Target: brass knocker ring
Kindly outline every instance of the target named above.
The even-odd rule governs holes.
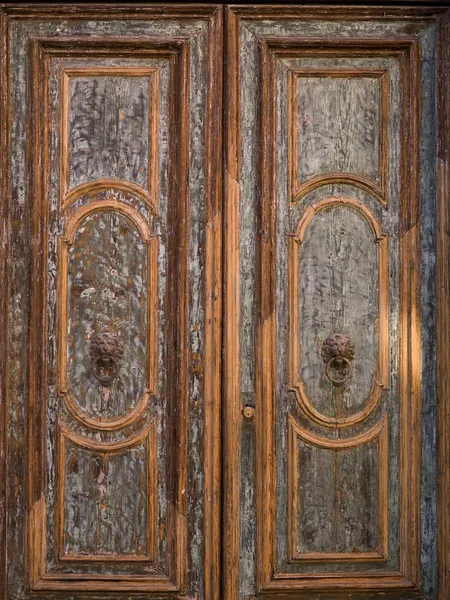
[[[352,371],[352,364],[348,358],[341,356],[336,356],[338,357],[333,357],[327,362],[325,372],[328,378],[333,384],[337,386],[342,385],[350,378]],[[331,369],[334,363],[336,363],[334,370],[338,372],[343,372],[345,367],[341,364],[345,362],[347,372],[340,378],[333,377],[331,373]]]

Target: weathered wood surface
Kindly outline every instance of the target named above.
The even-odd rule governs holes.
[[[303,182],[313,176],[339,172],[355,173],[371,179],[376,183],[381,184],[380,153],[381,97],[379,80],[367,77],[336,77],[324,75],[323,77],[309,77],[300,73],[296,79],[298,106],[297,118],[298,144],[297,166],[299,181]]]
[[[70,394],[81,408],[92,416],[107,419],[125,414],[136,405],[147,386],[146,379],[148,359],[148,317],[151,294],[156,294],[156,290],[149,289],[147,256],[146,247],[134,225],[125,216],[112,212],[90,215],[81,225],[69,252],[68,281],[68,342],[66,351],[68,355],[68,385]],[[114,332],[119,338],[123,346],[123,355],[119,363],[119,376],[110,383],[107,393],[92,373],[92,360],[89,353],[90,340],[97,334],[107,330]]]
[[[317,213],[308,225],[299,248],[298,273],[298,292],[291,291],[299,305],[299,320],[297,337],[300,351],[298,376],[305,382],[306,392],[316,410],[330,417],[346,417],[358,412],[366,404],[376,382],[379,347],[377,330],[379,313],[378,300],[379,275],[378,252],[372,229],[363,216],[352,208],[335,206]],[[336,332],[344,332],[355,346],[355,357],[352,363],[352,375],[342,394],[337,394],[336,389],[327,378],[320,350],[325,338]]]
[[[69,93],[68,154],[69,166],[69,188],[102,177],[111,177],[134,182],[146,188],[148,180],[149,156],[149,115],[151,98],[148,78],[136,77],[116,77],[111,74],[107,77],[72,78]]]
[[[226,110],[225,300],[223,458],[224,524],[219,521],[221,317],[220,124],[222,22],[220,7],[111,5],[77,6],[2,5],[0,91],[1,280],[3,285],[0,388],[0,599],[29,598],[117,599],[154,597],[151,587],[160,589],[159,597],[236,600],[260,597],[323,599],[424,598],[448,600],[450,567],[448,360],[448,19],[437,8],[309,6],[242,7],[228,10]],[[334,195],[349,196],[369,207],[389,235],[390,388],[370,420],[349,428],[347,438],[364,431],[385,410],[391,429],[388,470],[390,563],[368,563],[350,558],[331,565],[322,561],[285,563],[289,552],[287,413],[311,435],[324,435],[328,443],[343,444],[342,430],[308,424],[293,393],[286,394],[289,358],[288,240],[305,207]],[[135,208],[154,229],[158,244],[158,288],[146,300],[158,304],[157,358],[158,388],[145,417],[124,431],[91,429],[76,423],[63,406],[59,391],[58,240],[64,232],[63,202],[67,219],[98,196],[112,194],[120,203]],[[370,551],[377,545],[374,513],[381,497],[373,491],[380,483],[375,440],[351,449],[331,450],[301,441],[300,464],[308,454],[335,456],[325,471],[338,466],[339,486],[332,479],[298,471],[298,498],[309,484],[305,507],[311,514],[297,531],[301,551]],[[319,130],[328,160],[308,155],[315,165],[295,207],[290,207],[292,178],[287,131],[290,69],[386,69],[389,77],[388,145],[378,147],[376,122],[384,111],[361,103],[361,79],[328,83],[348,105],[328,126],[322,109]],[[60,70],[93,67],[158,69],[159,77],[158,149],[155,155],[154,94],[150,100],[122,75],[72,79],[69,112],[84,104],[73,90],[82,79],[85,92],[100,92],[99,115],[85,112],[65,137],[73,146],[61,157]],[[149,551],[141,530],[147,527],[144,464],[157,459],[158,555],[153,564],[120,562],[115,555]],[[57,469],[70,489],[86,486],[89,502],[82,504],[64,492],[66,551],[107,554],[114,561],[56,562],[53,544],[59,524],[55,516]],[[95,449],[97,443],[121,445],[143,425],[147,417],[156,419],[157,457],[144,456],[144,443],[108,454]],[[169,38],[178,49],[189,37],[189,77],[181,77],[166,58],[144,56],[146,44],[156,50]],[[90,451],[68,441],[67,465],[57,466],[57,414],[69,420],[75,434],[89,438]],[[333,488],[334,538],[319,537],[317,511],[327,503],[320,487]],[[282,39],[285,53],[267,80],[267,54],[258,40],[267,36]],[[367,119],[354,119],[353,145],[339,153],[349,136],[326,132],[351,115],[367,112]],[[415,383],[409,389],[399,374],[398,349],[405,339]],[[148,195],[111,185],[94,190],[89,183],[98,176],[140,186]],[[170,526],[184,531],[179,563],[165,561],[172,551]],[[178,592],[163,580],[161,572],[171,570],[186,573]],[[308,38],[302,59],[289,57],[289,45]],[[129,501],[114,488],[113,478],[137,493]],[[439,555],[436,537],[436,477],[439,481]],[[391,41],[392,56],[379,56],[376,45]],[[411,393],[410,413],[399,408],[398,397]],[[109,404],[112,419],[126,406],[124,394],[117,405]],[[415,297],[402,320],[398,300]],[[412,434],[419,443],[398,447],[399,430],[405,440]],[[120,267],[136,271],[138,258],[134,255]],[[171,348],[181,367],[164,365]],[[405,575],[379,576],[391,564]],[[66,193],[84,182],[89,186],[84,195]],[[179,179],[178,164],[189,165],[189,177]],[[167,101],[183,95],[185,111]],[[115,152],[117,131],[124,142],[123,154]],[[420,590],[399,588],[420,578]],[[59,161],[67,158],[78,165],[67,170]],[[436,468],[436,431],[439,435],[439,473]],[[421,69],[411,69],[421,47]],[[39,49],[31,40],[38,36],[47,39]],[[331,179],[324,185],[327,163],[332,166]],[[369,568],[373,575],[369,582],[359,575]],[[319,94],[316,104],[328,103],[329,96]],[[148,78],[143,76],[142,87],[155,89]],[[46,553],[40,546],[45,521]],[[182,138],[182,126],[188,121],[190,133]],[[188,144],[170,145],[174,135]],[[407,547],[406,557],[397,562],[401,547]],[[406,476],[407,461],[418,466]],[[95,55],[106,37],[114,39]],[[176,460],[182,446],[187,462]],[[39,578],[50,567],[53,579]],[[219,564],[223,564],[223,584],[219,585]],[[83,138],[81,146],[72,143],[80,132]],[[178,257],[184,257],[185,269],[178,269]],[[314,54],[314,37],[323,53]],[[147,344],[141,330],[137,346]],[[326,42],[338,37],[334,51]],[[436,147],[440,155],[436,182]],[[186,422],[186,437],[177,435]],[[219,532],[224,532],[222,557]],[[278,156],[271,160],[271,143]],[[311,132],[309,148],[317,143]],[[299,504],[298,521],[305,517]],[[410,252],[420,249],[420,260]]]
[[[44,8],[23,21],[27,10],[1,12],[5,44],[10,48],[2,77],[9,84],[11,107],[1,116],[9,134],[2,142],[5,178],[1,180],[10,211],[9,369],[6,424],[8,473],[6,484],[7,534],[8,560],[0,586],[2,599],[45,597],[128,597],[131,591],[138,596],[218,598],[219,457],[221,296],[220,287],[221,228],[220,179],[221,125],[221,10],[217,7],[128,7],[126,20],[121,10],[76,10],[56,6],[51,14]],[[94,378],[89,346],[97,333],[106,330],[118,335],[123,347],[115,380],[104,387]]]
[[[225,513],[225,564],[229,566],[225,599],[248,598],[293,593],[310,597],[320,588],[327,599],[351,587],[353,597],[366,597],[369,589],[386,592],[416,585],[431,598],[437,597],[436,542],[430,534],[436,528],[435,409],[435,363],[432,358],[435,336],[434,251],[435,151],[430,147],[437,135],[435,107],[436,25],[425,10],[409,21],[406,10],[391,11],[389,18],[376,18],[376,9],[343,10],[281,6],[229,8],[228,156],[227,231],[234,253],[227,258],[225,279],[228,288],[225,315],[229,317],[225,342],[225,364],[234,360],[239,376],[229,364],[226,383],[227,415],[234,415],[245,405],[255,406],[255,419],[244,418],[240,430],[229,427],[226,441],[234,456],[225,462],[225,506],[240,498],[240,531],[237,539],[235,515]],[[346,327],[354,329],[356,355],[351,383],[340,392],[325,379],[319,351],[325,335]],[[290,241],[307,209],[336,196],[365,207],[379,224],[381,233],[375,235],[364,219],[349,207],[320,212],[315,208],[297,248],[298,269],[292,285]],[[319,415],[305,410],[291,389],[293,371],[305,378],[308,400]],[[311,442],[295,444],[288,434],[291,419]],[[338,405],[351,422],[331,425]],[[291,330],[290,315],[297,302],[298,329]],[[367,411],[367,399],[374,386],[381,393]],[[378,342],[384,321],[388,345]],[[292,368],[292,351],[298,353],[298,371]],[[240,565],[232,562],[236,552],[241,556]],[[239,285],[235,280],[236,264],[240,271]],[[380,264],[388,265],[380,277]]]

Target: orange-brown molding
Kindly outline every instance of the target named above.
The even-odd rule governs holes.
[[[289,415],[288,440],[288,496],[289,500],[288,513],[288,531],[290,532],[288,541],[289,555],[289,562],[352,562],[356,561],[373,562],[386,561],[388,556],[388,464],[389,442],[388,417],[386,413],[373,427],[358,435],[345,439],[326,438],[317,435],[303,428],[293,417]],[[361,446],[377,439],[378,451],[378,504],[379,508],[378,527],[378,548],[368,552],[346,552],[342,553],[325,552],[300,553],[296,550],[298,526],[297,520],[299,499],[297,481],[299,468],[296,447],[298,438],[318,448],[332,450],[336,452]]]
[[[75,236],[83,220],[93,213],[102,212],[117,212],[125,216],[135,225],[139,232],[144,243],[149,243],[152,238],[147,222],[140,212],[131,206],[123,203],[113,198],[111,199],[94,201],[82,207],[75,212],[67,222],[62,239],[63,243],[68,244],[73,244]]]
[[[156,508],[157,486],[156,476],[157,470],[157,442],[156,419],[152,420],[150,424],[134,435],[126,439],[113,442],[102,442],[95,439],[85,437],[73,432],[63,420],[59,418],[57,429],[58,444],[57,448],[58,456],[57,460],[58,480],[55,507],[55,549],[57,562],[82,562],[86,563],[121,562],[151,562],[155,560],[156,554]],[[134,554],[90,555],[64,552],[64,513],[66,457],[66,444],[67,440],[81,448],[102,454],[120,454],[144,442],[147,454],[146,469],[147,488],[146,492],[147,512],[147,551],[146,555]]]
[[[205,226],[206,230],[205,249],[205,293],[203,394],[204,398],[204,567],[204,597],[210,600],[222,600],[220,582],[220,573],[222,556],[221,547],[221,494],[222,460],[221,448],[222,386],[221,374],[222,362],[222,233],[223,226],[222,215],[222,173],[223,169],[222,148],[223,48],[223,12],[220,8],[210,21],[208,33],[208,72],[209,82],[206,111],[206,178]]]
[[[92,195],[99,192],[110,190],[117,190],[134,195],[145,203],[149,208],[154,216],[157,216],[157,207],[149,193],[140,186],[131,182],[119,179],[109,178],[103,178],[86,183],[81,184],[73,188],[64,198],[64,209],[66,209],[80,198],[86,195]]]
[[[322,186],[334,184],[345,184],[357,187],[369,193],[377,199],[384,207],[388,207],[389,157],[389,111],[390,99],[389,95],[390,83],[389,71],[384,69],[344,68],[305,68],[289,70],[288,120],[289,142],[289,154],[288,159],[289,169],[291,206],[295,205],[308,193]],[[298,139],[299,133],[297,124],[298,120],[297,110],[298,79],[301,77],[345,78],[352,77],[371,77],[380,81],[379,147],[379,162],[380,184],[356,173],[327,173],[314,176],[305,181],[298,181]]]
[[[31,290],[29,394],[27,420],[28,461],[26,542],[27,562],[26,584],[30,590],[70,592],[142,592],[184,597],[188,579],[188,556],[187,497],[188,389],[184,382],[188,381],[188,353],[187,314],[179,315],[188,308],[189,280],[187,276],[189,195],[187,186],[189,159],[189,46],[191,37],[202,31],[222,11],[221,7],[201,6],[191,7],[169,6],[140,7],[135,12],[128,5],[124,11],[117,5],[117,11],[110,4],[97,11],[91,5],[88,11],[68,10],[66,5],[60,13],[58,5],[49,10],[12,11],[10,19],[29,18],[30,12],[35,18],[53,19],[58,13],[66,18],[121,19],[132,14],[143,20],[180,18],[191,25],[193,16],[205,21],[183,37],[154,37],[136,38],[102,35],[73,37],[38,37],[30,40],[32,87],[30,145],[30,167],[36,184],[33,188],[33,285]],[[174,449],[176,456],[172,465],[177,471],[177,483],[168,506],[167,531],[167,577],[164,573],[139,575],[125,572],[114,576],[46,572],[46,520],[45,492],[47,480],[45,450],[46,421],[39,417],[47,407],[47,313],[44,300],[47,296],[46,257],[43,249],[47,248],[48,198],[51,144],[49,86],[50,70],[53,59],[63,58],[84,59],[87,55],[90,59],[119,58],[137,59],[148,58],[167,59],[170,72],[171,92],[168,99],[170,139],[173,145],[169,170],[169,196],[175,199],[180,225],[174,228],[181,243],[171,254],[176,256],[177,265],[182,265],[182,281],[174,286],[181,299],[176,330],[183,330],[178,339],[182,352],[179,358],[174,385],[168,384],[176,390],[178,443]],[[220,116],[219,91],[215,88],[209,101],[212,108],[206,119]],[[219,560],[210,567],[211,583],[216,586],[215,600],[219,595],[218,572]],[[146,190],[132,189],[133,193],[150,207],[151,201]],[[214,521],[217,532],[218,508],[217,502],[211,509],[207,527]],[[210,36],[210,55],[217,46],[217,33]],[[73,199],[62,215],[67,220],[73,211]],[[45,515],[39,523],[33,523],[29,514]],[[220,140],[215,131],[210,137],[220,150]],[[212,477],[217,495],[219,475],[218,471]],[[209,533],[216,546],[220,536]],[[148,243],[158,248],[155,238]],[[118,185],[114,178],[112,188]],[[205,564],[211,559],[205,555]],[[156,215],[155,207],[150,211]]]
[[[148,193],[135,183],[126,183],[134,189],[132,193],[139,194],[156,214],[158,205],[159,173],[158,131],[159,115],[159,67],[144,67],[96,66],[69,68],[62,69],[60,73],[60,93],[61,99],[60,116],[60,203],[63,209],[72,203],[83,186],[90,186],[92,181],[69,190],[70,159],[69,152],[69,101],[70,79],[76,77],[106,77],[111,75],[125,77],[149,77],[149,103],[148,162]]]
[[[375,410],[379,403],[384,386],[378,382],[375,382],[370,393],[369,400],[363,409],[347,417],[340,417],[334,418],[326,416],[315,409],[309,400],[307,395],[304,382],[300,380],[289,390],[294,393],[303,413],[310,421],[320,425],[332,428],[341,428],[351,426],[364,421]]]
[[[138,420],[144,413],[148,406],[151,395],[150,390],[145,390],[139,399],[138,402],[134,408],[121,417],[105,419],[92,417],[89,413],[81,408],[69,393],[63,393],[63,399],[64,403],[71,416],[86,427],[103,431],[113,431],[122,429]]]
[[[380,401],[382,390],[388,388],[389,380],[389,280],[388,237],[382,233],[380,224],[371,211],[363,204],[351,198],[340,196],[331,196],[307,207],[298,223],[296,230],[291,236],[289,243],[289,263],[288,267],[289,275],[289,306],[290,324],[289,347],[289,371],[290,389],[295,395],[304,415],[313,422],[328,427],[345,427],[354,425],[366,419],[377,407]],[[332,418],[321,413],[315,408],[307,395],[304,382],[299,376],[300,358],[300,349],[298,332],[300,323],[298,308],[298,259],[299,247],[302,243],[307,226],[318,212],[334,206],[347,206],[361,214],[371,227],[379,254],[379,304],[378,331],[379,337],[377,373],[368,400],[363,409],[349,416]]]
[[[239,568],[240,544],[240,467],[241,445],[241,407],[240,381],[241,371],[240,342],[240,200],[241,195],[240,182],[241,153],[240,120],[239,29],[239,22],[234,13],[227,7],[225,15],[226,39],[226,92],[224,134],[226,146],[225,150],[224,189],[224,269],[224,345],[223,378],[224,387],[223,436],[224,450],[222,463],[224,471],[223,484],[223,538],[221,546],[223,557],[222,565],[224,576],[222,582],[222,600],[236,600],[240,593]]]
[[[323,186],[337,184],[343,184],[356,187],[367,192],[377,199],[383,206],[387,207],[387,201],[380,187],[375,184],[370,180],[360,175],[349,173],[331,173],[323,175],[319,175],[312,177],[300,185],[293,194],[292,198],[291,207],[295,206],[299,202],[310,192]]]

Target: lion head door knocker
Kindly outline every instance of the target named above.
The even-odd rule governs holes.
[[[112,331],[105,330],[93,336],[90,341],[89,354],[91,361],[91,371],[95,378],[103,385],[108,385],[117,377],[119,368],[118,364],[124,353],[124,347],[118,335]]]
[[[327,337],[323,343],[321,349],[321,356],[326,366],[325,371],[326,375],[333,385],[338,386],[344,385],[350,378],[352,371],[352,363],[355,353],[354,346],[349,337],[341,333],[334,333]]]

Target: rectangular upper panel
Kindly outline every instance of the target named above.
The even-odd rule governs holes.
[[[390,78],[387,70],[355,68],[306,68],[290,70],[291,82],[292,123],[290,127],[293,135],[292,156],[289,160],[293,170],[292,194],[301,193],[301,188],[312,179],[346,173],[371,182],[383,192],[388,180],[388,148],[389,84]]]
[[[158,69],[137,67],[87,67],[76,69],[65,69],[62,73],[62,153],[62,176],[67,190],[84,183],[102,178],[114,178],[126,180],[137,184],[149,191],[149,173],[157,168],[157,164],[150,164],[151,144],[157,147],[157,140],[152,138],[158,135],[151,123],[150,115],[154,116],[155,125],[158,126],[158,110],[159,90],[155,88]]]

